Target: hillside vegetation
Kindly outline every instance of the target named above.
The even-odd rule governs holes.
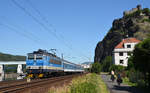
[[[25,56],[21,56],[8,54],[0,53],[0,61],[25,61],[26,59],[26,57]]]
[[[133,9],[128,12],[128,14],[124,14],[122,18],[117,19],[116,18],[113,22],[112,26],[102,41],[98,42],[98,43],[95,50],[95,55],[94,62],[100,62],[100,63],[106,58],[104,57],[111,56],[112,56],[112,52],[116,45],[120,43],[123,38],[132,37],[134,37],[142,41],[146,38],[147,38],[150,33],[150,10],[147,8],[142,9],[141,7],[137,7],[136,9],[135,7],[133,11]]]

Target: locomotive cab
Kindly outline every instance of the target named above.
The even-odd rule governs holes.
[[[28,75],[28,77],[34,78],[35,77],[43,77],[43,73],[42,75],[43,72],[43,68],[42,70],[44,61],[43,59],[45,58],[43,54],[41,53],[28,53],[26,61],[27,66],[26,67]]]

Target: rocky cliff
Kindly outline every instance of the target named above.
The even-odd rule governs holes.
[[[112,52],[115,46],[124,38],[130,37],[134,37],[140,40],[142,40],[149,36],[150,32],[150,10],[147,8],[141,9],[141,6],[140,9],[138,4],[137,9],[133,8],[135,9],[130,10],[130,12],[124,12],[124,14],[122,18],[116,19],[113,21],[112,27],[108,32],[102,41],[98,42],[97,47],[96,45],[95,53],[94,62],[99,62],[101,63],[103,59],[105,59],[106,56],[112,56]]]

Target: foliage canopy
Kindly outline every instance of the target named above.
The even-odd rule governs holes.
[[[141,71],[145,76],[145,80],[149,83],[145,84],[148,85],[150,88],[150,38],[148,38],[146,39],[135,46],[135,49],[133,53],[133,65],[135,69]]]
[[[91,72],[99,74],[101,71],[101,64],[97,62],[93,63],[95,64],[92,64]]]
[[[102,65],[102,69],[104,72],[108,72],[110,67],[111,67],[112,63],[112,57],[110,56],[108,56],[103,60]]]

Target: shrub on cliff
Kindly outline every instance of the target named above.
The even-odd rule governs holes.
[[[150,11],[149,8],[144,8],[142,12],[145,14],[147,15],[145,16],[149,16],[150,15]]]

